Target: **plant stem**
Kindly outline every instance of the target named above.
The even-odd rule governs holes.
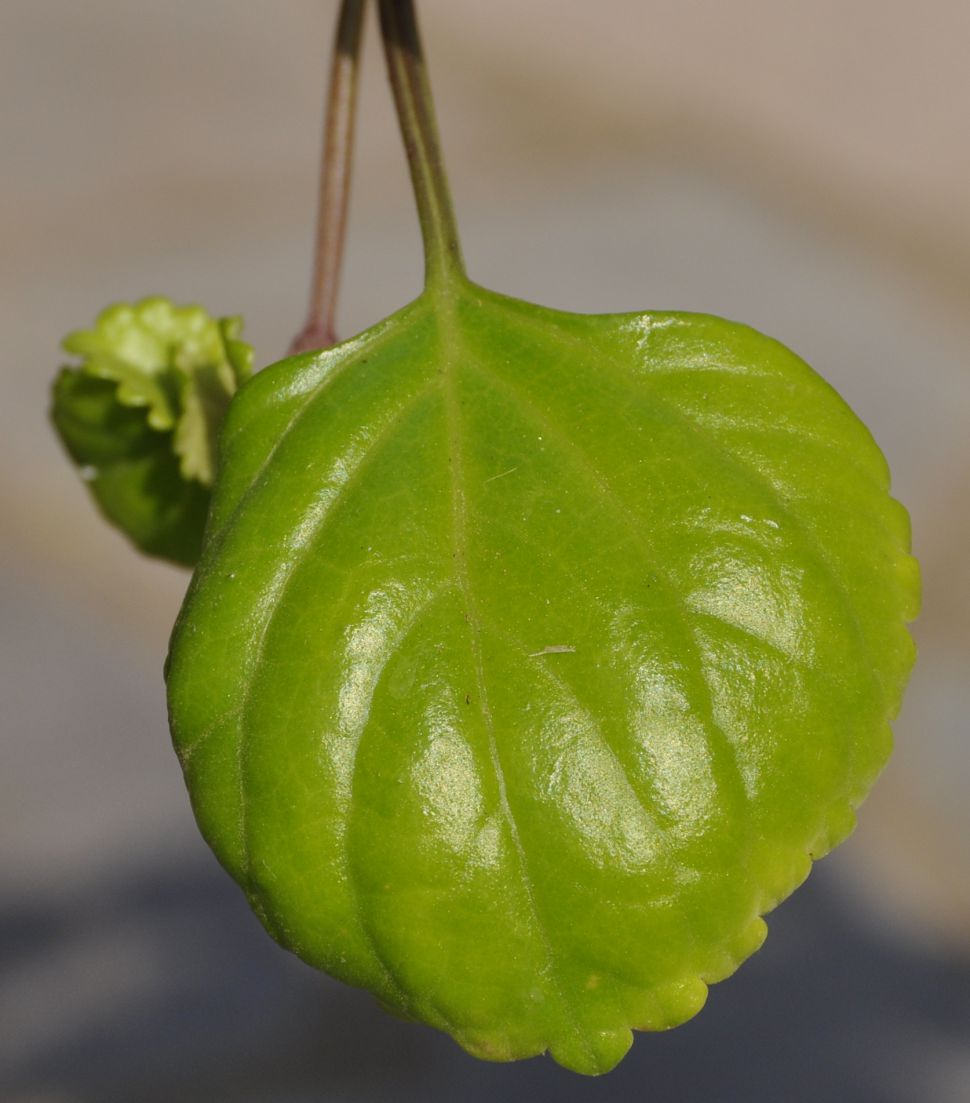
[[[335,319],[349,204],[360,53],[365,0],[343,0],[334,39],[329,86],[326,101],[315,254],[308,315],[304,326],[289,348],[291,354],[336,344]]]
[[[382,35],[398,119],[407,155],[425,251],[425,288],[444,287],[456,280],[462,281],[466,278],[450,192],[443,163],[431,90],[418,31],[413,0],[379,0]]]

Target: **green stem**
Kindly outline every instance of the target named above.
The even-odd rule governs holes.
[[[291,354],[336,344],[335,320],[349,204],[360,53],[364,7],[364,0],[343,0],[335,33],[325,115],[315,254],[308,314],[303,328],[290,347]]]
[[[389,75],[399,123],[407,155],[425,251],[425,288],[445,288],[456,280],[464,281],[466,277],[451,197],[443,162],[431,91],[417,26],[413,0],[379,0],[380,19]]]

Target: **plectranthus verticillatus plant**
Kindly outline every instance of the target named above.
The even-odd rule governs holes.
[[[905,510],[890,497],[888,468],[869,432],[829,385],[784,346],[742,325],[690,312],[572,315],[513,300],[478,286],[466,276],[440,155],[431,101],[410,0],[381,0],[382,30],[422,226],[427,280],[418,299],[353,339],[329,343],[345,201],[362,4],[347,0],[338,33],[318,273],[330,306],[310,319],[294,354],[251,378],[237,325],[155,299],[107,311],[93,331],[70,338],[66,348],[83,359],[55,384],[54,421],[105,513],[145,551],[196,566],[166,664],[171,730],[200,829],[271,934],[312,965],[373,992],[388,1009],[447,1031],[473,1055],[504,1061],[545,1052],[577,1072],[602,1073],[623,1058],[633,1031],[671,1028],[699,1011],[708,990],[762,944],[767,913],[853,828],[855,810],[885,762],[913,647],[903,624],[916,614],[918,583]]]

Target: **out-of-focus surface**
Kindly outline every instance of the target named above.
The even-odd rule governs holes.
[[[479,282],[550,305],[586,311],[675,307],[741,319],[785,341],[836,385],[872,429],[891,462],[897,494],[910,508],[925,584],[924,613],[914,630],[922,653],[897,730],[897,755],[862,812],[859,832],[770,920],[767,946],[712,996],[698,1019],[669,1035],[640,1037],[619,1071],[597,1082],[575,1078],[542,1059],[510,1067],[478,1065],[434,1032],[387,1018],[368,997],[318,976],[272,945],[197,836],[165,728],[161,660],[186,577],[140,559],[98,519],[43,420],[60,337],[110,302],[157,292],[244,317],[261,364],[280,356],[301,321],[308,275],[325,51],[336,4],[329,0],[185,0],[159,5],[103,0],[6,0],[0,12],[0,309],[4,356],[0,410],[0,695],[0,1098],[11,1103],[488,1099],[858,1100],[867,1103],[956,1103],[970,1098],[970,753],[970,579],[967,487],[970,482],[970,205],[967,201],[970,8],[963,0],[761,0],[425,2],[422,15],[469,268]],[[418,234],[371,25],[341,332],[361,329],[417,293],[421,268]]]

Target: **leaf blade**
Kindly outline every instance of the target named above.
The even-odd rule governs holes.
[[[505,1060],[549,1049],[559,1062],[586,1072],[604,1071],[623,1056],[633,1029],[673,1026],[700,1009],[708,984],[729,974],[765,937],[761,916],[805,877],[811,861],[851,828],[851,813],[889,752],[886,737],[912,653],[902,622],[914,610],[908,542],[878,448],[836,395],[787,349],[741,326],[692,315],[565,316],[468,287],[446,307],[423,299],[352,343],[270,368],[232,404],[208,545],[174,634],[168,677],[173,734],[203,833],[277,938],[316,965],[375,991],[387,1005],[449,1031],[473,1053]],[[790,450],[806,439],[840,452],[842,464],[794,462]],[[860,523],[837,548],[827,507],[834,501]]]

